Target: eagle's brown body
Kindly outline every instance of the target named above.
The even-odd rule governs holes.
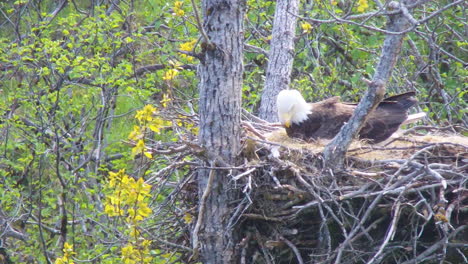
[[[331,139],[339,132],[344,123],[348,121],[356,108],[355,104],[340,103],[340,97],[334,97],[315,103],[310,104],[312,110],[307,119],[298,124],[292,123],[290,127],[286,127],[286,131],[289,136],[307,140],[320,138]],[[377,143],[383,141],[391,136],[408,117],[407,110],[417,102],[414,91],[386,98],[382,101],[373,112],[371,112],[359,134],[359,139],[366,139],[373,143]]]

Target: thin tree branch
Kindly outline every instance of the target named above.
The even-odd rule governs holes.
[[[192,5],[197,23],[199,29],[206,43],[209,47],[213,46],[213,44],[209,38],[206,32],[205,31],[204,27],[202,25],[200,17],[198,11],[198,9],[194,0],[191,0]]]

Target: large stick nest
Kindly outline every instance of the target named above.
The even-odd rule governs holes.
[[[308,143],[288,138],[283,129],[244,113],[242,165],[232,170],[232,185],[239,190],[239,200],[233,201],[232,216],[229,222],[241,242],[236,247],[242,263],[419,263],[436,261],[440,263],[466,263],[468,256],[468,213],[467,209],[468,193],[466,186],[468,178],[468,138],[455,133],[432,127],[414,127],[378,145],[369,145],[364,142],[354,142],[347,153],[346,170],[337,174],[323,169],[321,152],[327,141],[321,141]],[[190,154],[200,157],[201,152],[192,139],[182,143],[180,152],[174,151],[173,163],[155,174],[161,179],[170,179],[175,170],[188,166],[188,173],[177,182],[172,183],[172,191],[160,208],[160,212],[169,212],[166,217],[182,218],[188,215],[193,216],[193,220],[183,221],[168,234],[160,229],[158,240],[168,247],[183,252],[180,258],[188,261],[192,255],[190,237],[196,221],[198,192],[194,174],[197,168],[193,162],[187,162],[182,158]],[[154,145],[154,152],[165,151],[161,146]],[[175,151],[176,145],[168,148]]]
[[[468,164],[468,139],[462,136],[440,133],[421,135],[412,134],[393,138],[379,145],[368,145],[362,142],[354,142],[348,152],[346,170],[336,175],[322,169],[322,151],[326,141],[307,143],[288,138],[281,129],[268,134],[264,140],[259,141],[250,136],[246,141],[254,140],[259,164],[255,173],[244,176],[243,184],[249,186],[243,191],[252,203],[244,214],[245,224],[250,230],[245,236],[258,245],[250,255],[260,263],[418,263],[436,259],[454,263],[466,262],[468,237],[466,229],[468,217],[466,204],[468,193],[466,187]]]

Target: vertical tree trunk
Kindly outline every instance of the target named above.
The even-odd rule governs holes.
[[[276,97],[281,90],[288,89],[290,82],[292,67],[294,59],[294,41],[299,2],[298,0],[278,0],[276,6],[271,43],[271,47],[269,53],[269,58],[266,74],[266,78],[261,100],[261,104],[259,110],[259,116],[268,121],[273,122],[278,120],[276,106]]]
[[[243,66],[242,62],[243,54],[243,22],[246,3],[242,0],[203,0],[202,5],[204,19],[203,24],[204,34],[209,39],[203,39],[204,55],[199,70],[200,106],[199,104],[200,124],[199,141],[206,150],[211,161],[202,163],[202,167],[236,165],[236,157],[240,149],[240,126],[241,92]],[[198,174],[198,182],[200,202],[199,207],[200,211],[198,219],[200,223],[199,234],[200,238],[193,247],[200,249],[202,263],[235,263],[236,256],[234,249],[236,238],[233,230],[228,227],[231,211],[230,204],[237,195],[227,170],[199,169]],[[193,235],[197,236],[196,230]]]
[[[386,84],[390,78],[393,69],[396,63],[402,44],[405,34],[389,35],[386,36],[383,44],[382,53],[372,81],[364,97],[362,98],[349,122],[345,124],[337,135],[324,149],[324,159],[327,167],[333,169],[342,169],[346,152],[352,140],[359,132],[369,113],[374,110],[384,97],[386,88]],[[408,18],[401,13],[389,16],[389,20],[387,26],[387,31],[397,32],[401,32],[409,28],[410,24]],[[409,1],[403,1],[399,3],[402,5]],[[400,8],[402,10],[406,7]]]

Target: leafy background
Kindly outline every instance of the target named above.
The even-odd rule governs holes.
[[[197,98],[196,53],[201,51],[196,19],[191,1],[136,0],[132,1],[74,1],[22,0],[0,2],[0,218],[17,232],[17,236],[3,236],[1,245],[14,263],[44,263],[48,262],[71,263],[75,260],[88,260],[95,263],[157,263],[178,262],[181,249],[160,241],[160,236],[169,240],[183,236],[188,231],[171,227],[179,221],[191,225],[193,211],[153,210],[170,199],[171,189],[157,187],[190,175],[190,170],[175,170],[169,179],[152,178],[151,185],[144,185],[140,179],[147,179],[170,165],[164,155],[152,155],[144,145],[151,141],[167,144],[181,139],[183,130],[196,137],[197,129],[187,119],[197,113]],[[333,15],[360,14],[377,10],[374,1],[302,1],[297,31],[292,87],[303,92],[307,99],[313,101],[337,95],[348,101],[357,101],[368,87],[363,79],[371,79],[379,56],[384,35],[361,26],[347,23],[321,23],[306,19],[328,20]],[[441,13],[409,34],[387,90],[391,94],[412,90],[417,90],[421,109],[429,114],[428,123],[441,126],[452,125],[466,128],[468,103],[467,73],[466,14],[461,4]],[[243,107],[255,113],[259,105],[264,79],[275,5],[274,1],[248,0],[246,4],[245,43],[256,48],[246,47],[244,62]],[[426,16],[446,5],[451,1],[431,1],[415,12],[416,19]],[[385,28],[384,17],[374,17],[363,22],[372,27]],[[153,114],[166,111],[169,106],[179,110],[170,121]]]

